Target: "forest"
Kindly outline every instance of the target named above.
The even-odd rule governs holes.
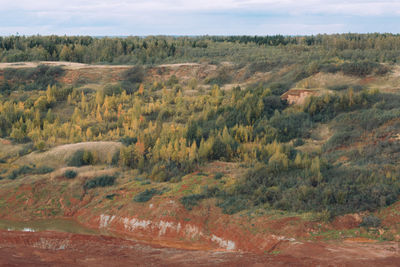
[[[12,165],[15,159],[33,152],[43,152],[59,145],[92,141],[115,141],[123,143],[121,149],[106,161],[109,166],[118,166],[122,170],[132,169],[156,183],[177,183],[186,175],[199,170],[199,166],[215,161],[239,163],[246,170],[245,175],[230,185],[224,184],[223,173],[214,175],[218,185],[205,186],[202,191],[181,198],[181,203],[189,210],[205,199],[216,198],[216,205],[226,213],[231,214],[253,207],[287,211],[324,213],[328,217],[353,212],[377,210],[395,203],[400,196],[400,141],[393,137],[400,129],[400,95],[396,92],[380,90],[364,82],[349,84],[340,83],[317,89],[318,93],[305,99],[303,103],[294,105],[282,98],[282,94],[301,85],[305,88],[312,87],[306,84],[316,75],[342,75],[358,81],[391,76],[400,58],[400,36],[389,34],[345,34],[339,35],[294,36],[234,36],[166,37],[162,36],[114,38],[51,36],[13,36],[0,38],[0,62],[46,61],[66,61],[93,64],[130,65],[121,74],[118,81],[105,84],[99,89],[90,88],[85,81],[68,85],[62,81],[69,71],[61,66],[39,65],[33,68],[5,68],[0,71],[0,137],[23,147],[16,156],[0,155],[0,162],[9,168],[0,173],[1,178],[14,180],[23,175],[47,170]],[[176,74],[163,76],[162,69],[158,69],[159,74],[166,79],[153,78],[151,72],[159,64],[188,62],[215,66],[215,70],[203,78],[193,77],[185,79]],[[98,154],[90,151],[77,151],[69,161],[67,166],[80,166],[102,164]],[[114,177],[103,177],[85,183],[85,189],[111,185],[119,180]],[[317,136],[325,126],[332,134],[316,149],[307,149],[308,145],[322,139]],[[152,190],[139,197],[139,201],[159,192]]]

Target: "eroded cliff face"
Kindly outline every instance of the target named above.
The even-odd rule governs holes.
[[[114,231],[155,241],[172,240],[184,240],[187,242],[196,240],[200,244],[191,244],[195,247],[203,245],[205,247],[223,249],[229,251],[233,251],[237,250],[236,242],[211,234],[205,234],[199,226],[188,223],[183,223],[175,221],[171,221],[161,220],[157,221],[147,220],[143,220],[133,217],[123,217],[112,215],[101,214],[98,218],[99,223],[98,228]]]
[[[179,202],[178,197],[170,196],[157,196],[145,203],[133,202],[127,191],[121,190],[115,192],[119,197],[112,200],[107,199],[97,191],[90,192],[79,198],[73,195],[79,193],[75,187],[71,185],[70,191],[62,189],[62,184],[55,181],[46,184],[41,179],[33,183],[24,183],[13,189],[3,188],[0,192],[3,207],[0,211],[0,218],[19,221],[52,218],[69,218],[89,228],[116,234],[122,237],[128,237],[148,243],[171,247],[190,249],[234,251],[243,251],[259,253],[271,252],[300,243],[307,242],[311,237],[327,231],[340,231],[357,227],[360,221],[359,215],[348,215],[339,217],[330,224],[309,221],[296,217],[270,215],[244,214],[227,215],[222,213],[212,200],[204,201],[190,211],[186,210]],[[393,230],[397,220],[383,220],[384,226]],[[400,205],[391,208],[398,209]]]
[[[337,217],[331,224],[308,220],[304,217],[275,213],[267,213],[260,211],[238,213],[233,215],[223,214],[220,208],[216,207],[215,198],[202,201],[190,211],[184,208],[179,199],[190,184],[204,182],[204,179],[186,177],[183,184],[174,184],[170,191],[162,195],[155,196],[147,202],[141,203],[133,201],[135,195],[142,191],[135,182],[122,187],[123,177],[120,185],[113,188],[100,188],[84,192],[82,185],[86,178],[78,176],[74,181],[67,181],[62,179],[37,176],[23,178],[4,184],[0,189],[0,219],[6,219],[18,221],[52,218],[69,218],[89,228],[114,233],[122,237],[128,237],[145,242],[164,246],[189,249],[235,251],[242,251],[258,253],[269,253],[301,243],[327,238],[323,233],[332,232],[337,233],[340,239],[363,236],[368,233],[357,232],[348,229],[357,229],[361,221],[359,214]],[[400,208],[400,203],[381,211],[384,215],[382,223],[386,229],[378,229],[379,236],[383,237],[393,235],[395,241],[400,241],[397,231],[399,218],[395,215]]]
[[[0,188],[0,195],[3,207],[0,211],[0,218],[19,221],[52,218],[69,218],[89,228],[103,230],[151,243],[182,248],[201,249],[213,249],[231,251],[243,251],[262,252],[269,251],[275,247],[277,243],[292,242],[288,237],[301,237],[306,235],[308,230],[313,225],[296,217],[275,219],[264,216],[258,216],[251,218],[242,214],[229,215],[223,214],[219,208],[215,206],[214,200],[208,200],[195,207],[190,211],[186,210],[179,201],[179,196],[172,195],[166,196],[156,196],[147,203],[139,203],[132,201],[132,193],[126,190],[117,190],[113,194],[117,195],[113,201],[104,197],[109,193],[96,190],[84,193],[79,181],[69,184],[63,181],[55,179],[47,182],[43,179],[39,178],[34,181],[23,180],[12,188]]]
[[[142,205],[136,204],[136,214],[134,215],[126,210],[96,214],[90,209],[81,209],[74,215],[75,219],[87,227],[115,233],[124,236],[128,236],[148,243],[157,244],[178,248],[232,251],[243,251],[259,253],[271,252],[279,246],[285,246],[299,242],[297,238],[307,237],[307,231],[311,230],[315,225],[295,217],[276,219],[261,217],[252,220],[240,215],[230,215],[222,214],[220,210],[214,206],[199,206],[190,211],[185,210],[182,206],[174,201],[156,201],[150,204]]]

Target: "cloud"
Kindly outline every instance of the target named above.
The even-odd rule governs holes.
[[[279,0],[205,0],[201,1],[181,0],[123,0],[119,1],[111,0],[17,0],[13,1],[5,0],[0,0],[0,29],[3,34],[15,34],[15,29],[22,34],[72,34],[113,35],[182,34],[270,34],[274,33],[293,34],[327,33],[359,30],[363,32],[382,31],[398,31],[400,24],[400,1],[396,0],[375,1],[371,0]],[[386,24],[375,25],[385,19]],[[386,26],[389,22],[390,27]]]
[[[385,0],[381,1],[371,0],[355,0],[351,1],[345,0],[243,0],[205,0],[201,1],[185,0],[124,0],[120,1],[98,0],[40,0],[34,1],[22,0],[10,1],[0,0],[2,10],[13,9],[18,9],[33,12],[60,12],[58,11],[85,13],[91,12],[112,13],[119,13],[119,14],[144,11],[151,12],[166,11],[164,12],[179,11],[183,12],[202,11],[245,10],[252,10],[274,12],[280,12],[300,14],[319,13],[360,15],[398,14],[400,7],[400,2],[397,0]]]

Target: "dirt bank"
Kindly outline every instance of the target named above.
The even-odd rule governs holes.
[[[400,262],[399,247],[394,243],[389,243],[384,245],[351,243],[342,245],[318,243],[299,243],[287,247],[281,246],[280,251],[275,253],[255,254],[250,253],[176,249],[144,244],[133,241],[113,237],[89,235],[73,234],[46,231],[42,232],[30,232],[0,231],[0,266],[7,266],[366,266],[399,266]]]

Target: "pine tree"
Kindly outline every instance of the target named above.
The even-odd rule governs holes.
[[[192,163],[197,161],[198,159],[198,155],[197,146],[196,142],[193,142],[190,148],[189,153],[189,162]]]
[[[96,115],[96,119],[98,122],[102,122],[103,119],[101,113],[100,109],[100,105],[97,105]]]
[[[141,95],[145,94],[144,93],[144,85],[142,84],[141,83],[138,90],[138,94]]]
[[[55,96],[55,90],[56,90],[55,86],[52,86],[48,85],[47,87],[46,94],[47,102],[50,104],[55,102],[56,101]]]

